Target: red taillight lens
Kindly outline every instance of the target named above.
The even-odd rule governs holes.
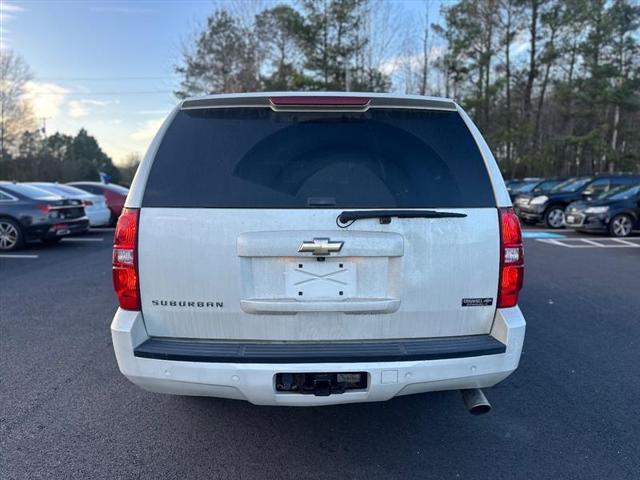
[[[39,204],[37,207],[39,211],[46,214],[49,213],[52,208],[50,205],[44,204]]]
[[[93,202],[89,200],[83,200],[82,203],[84,206],[92,206],[93,204]]]
[[[365,97],[333,96],[282,96],[278,97],[271,97],[270,102],[275,106],[361,106],[365,106],[369,103],[370,99]]]
[[[499,209],[501,239],[500,254],[500,275],[497,308],[506,308],[515,306],[518,301],[518,296],[523,284],[524,266],[524,260],[521,227],[518,218],[511,207]]]
[[[114,240],[112,266],[113,266],[113,278],[114,288],[117,294],[120,307],[127,310],[140,310],[139,277],[138,279],[137,258],[138,223],[139,211],[136,209],[125,208],[118,220],[115,232]]]

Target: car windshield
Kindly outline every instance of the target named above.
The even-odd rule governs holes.
[[[593,179],[588,177],[586,178],[572,179],[565,181],[551,189],[551,193],[568,193],[575,192],[588,183]]]
[[[27,197],[36,199],[54,196],[59,196],[52,193],[48,191],[31,185],[21,184],[3,184],[2,187],[11,193],[16,193]]]
[[[512,189],[513,192],[522,193],[527,193],[533,191],[533,189],[537,187],[540,183],[539,181],[533,181],[535,182],[530,182]]]
[[[613,189],[607,197],[611,200],[625,200],[633,197],[640,194],[640,185],[637,185],[629,188],[628,186],[626,186],[620,190],[616,189],[615,193]]]
[[[543,191],[547,191],[560,184],[562,182],[559,180],[548,180],[537,184],[533,189]]]

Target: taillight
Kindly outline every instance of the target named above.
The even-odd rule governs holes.
[[[138,223],[139,213],[138,209],[125,208],[118,220],[115,232],[112,263],[114,288],[117,294],[120,307],[127,310],[140,310],[140,302],[139,283],[137,263]]]
[[[41,204],[37,205],[38,210],[45,214],[49,213],[52,209],[52,206],[47,204]]]
[[[271,97],[270,100],[271,104],[275,106],[359,106],[364,107],[369,103],[370,99],[366,97],[332,96],[313,96],[287,96]]]
[[[518,218],[512,208],[499,208],[501,244],[500,249],[500,271],[498,297],[497,304],[498,308],[506,308],[515,306],[518,301],[518,296],[523,284],[524,266],[524,260],[521,227]]]
[[[93,202],[89,200],[83,200],[82,203],[84,206],[92,206],[93,204]]]

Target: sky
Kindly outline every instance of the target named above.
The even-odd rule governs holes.
[[[107,154],[120,164],[131,152],[143,155],[158,128],[177,101],[173,94],[180,81],[173,68],[180,61],[183,43],[188,42],[221,0],[139,0],[135,1],[51,0],[0,0],[1,31],[0,47],[11,49],[25,60],[33,72],[33,79],[26,88],[39,123],[46,126],[47,135],[57,131],[73,135],[82,127],[96,137]],[[424,7],[424,0],[404,1],[402,6],[419,13]],[[429,0],[429,8],[437,15],[440,1]],[[251,7],[257,0],[237,0]],[[262,0],[262,5],[268,5],[270,0]]]

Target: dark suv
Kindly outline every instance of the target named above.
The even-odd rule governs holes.
[[[22,247],[27,240],[41,240],[45,243],[55,243],[65,236],[74,233],[81,233],[89,229],[89,222],[82,205],[78,200],[65,199],[30,185],[8,182],[0,182],[0,251],[10,251]]]
[[[570,203],[582,199],[588,200],[619,186],[632,186],[640,181],[640,175],[606,175],[575,177],[559,184],[553,188],[548,193],[532,197],[527,204],[519,204],[517,212],[521,219],[527,223],[535,223],[543,221],[547,227],[555,229],[565,227],[565,209]]]

